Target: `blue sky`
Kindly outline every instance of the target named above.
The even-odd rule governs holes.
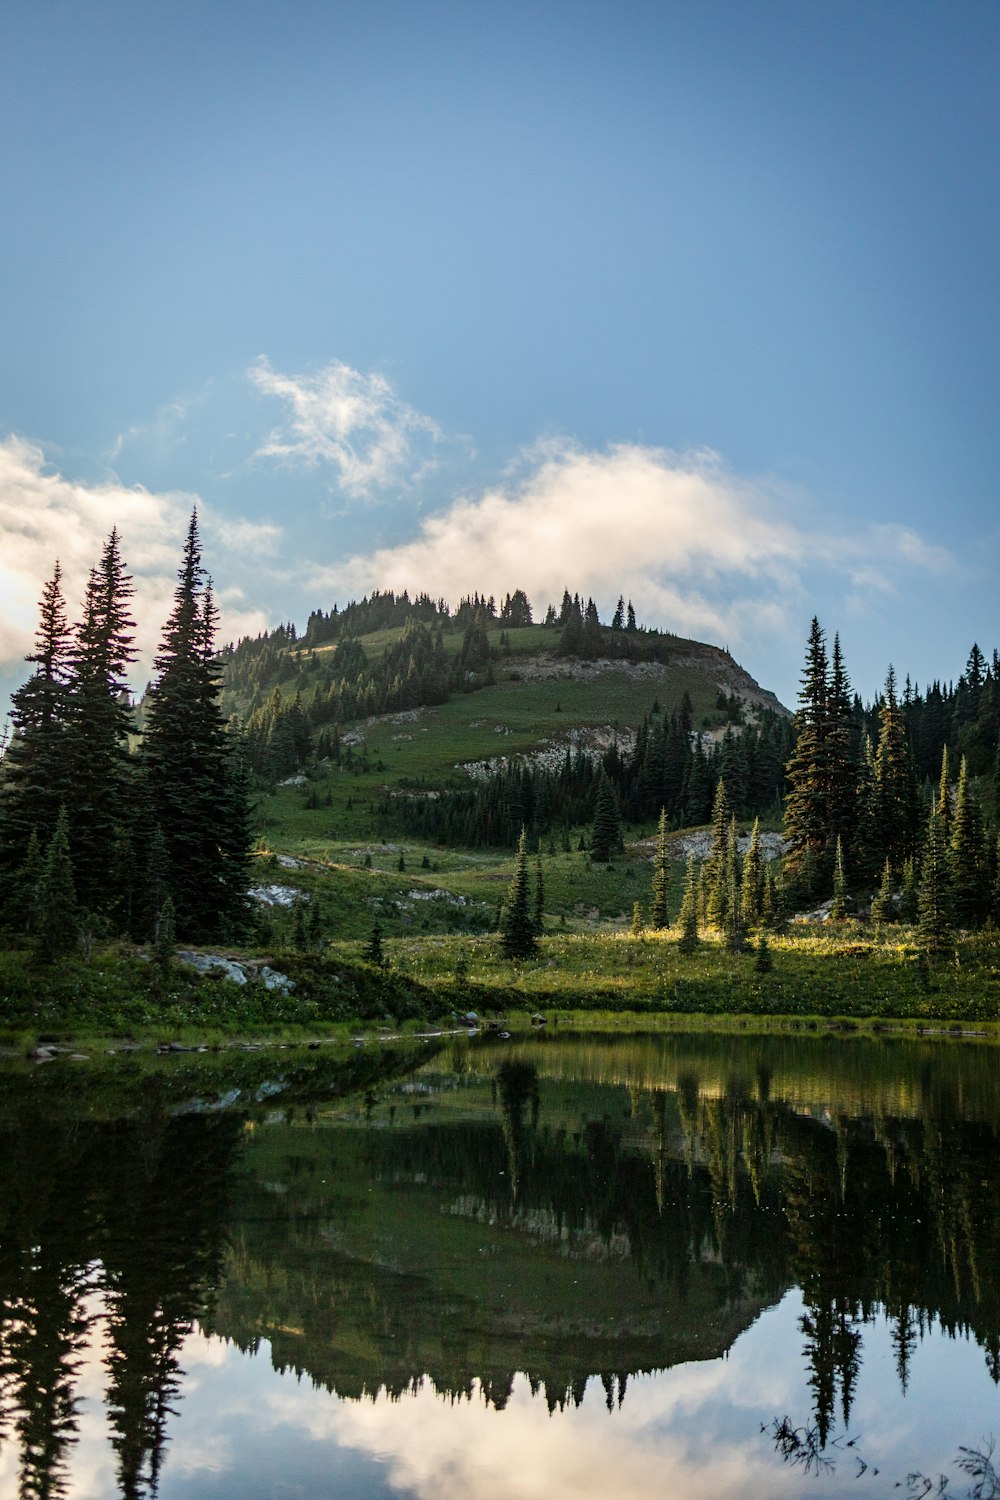
[[[890,662],[921,680],[958,674],[971,644],[1000,645],[996,606],[1000,284],[1000,9],[990,0],[949,5],[918,0],[553,3],[75,3],[13,2],[5,9],[0,334],[0,672],[9,680],[31,637],[38,591],[58,554],[72,600],[114,521],[137,577],[146,649],[161,626],[185,516],[196,496],[228,631],[256,630],[375,587],[421,587],[446,596],[525,587],[539,610],[568,584],[609,610],[623,591],[646,622],[727,645],[760,680],[793,702],[810,615],[840,631],[856,686],[871,696]]]

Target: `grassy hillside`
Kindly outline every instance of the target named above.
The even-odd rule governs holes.
[[[323,903],[323,931],[332,936],[361,938],[377,919],[387,934],[484,931],[491,923],[512,868],[508,852],[447,848],[409,838],[395,812],[405,799],[437,794],[449,787],[468,787],[475,776],[516,757],[553,764],[580,748],[595,755],[617,743],[626,754],[644,717],[655,708],[669,715],[688,703],[693,724],[710,740],[741,716],[751,723],[760,707],[780,711],[780,704],[718,647],[652,632],[639,632],[629,658],[560,656],[560,630],[553,626],[506,627],[494,620],[486,633],[492,655],[488,670],[444,702],[418,705],[335,725],[339,758],[314,754],[303,759],[298,770],[259,794],[259,884],[278,884]],[[651,819],[626,830],[626,854],[610,868],[595,868],[577,847],[586,823],[542,842],[547,912],[570,932],[630,919],[634,901],[647,903],[649,849],[641,845],[655,830]],[[320,684],[332,676],[344,644],[283,641],[269,654],[263,677],[232,665],[226,707],[244,717],[260,710],[277,689],[286,705],[298,694],[307,713]],[[376,663],[403,641],[404,625],[357,636],[367,662]],[[444,652],[452,658],[463,649],[463,631],[455,628],[440,632]],[[263,931],[281,936],[292,922],[291,910],[278,908]]]

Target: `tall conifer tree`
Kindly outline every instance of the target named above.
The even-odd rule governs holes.
[[[678,919],[680,930],[680,936],[678,945],[682,952],[689,953],[694,952],[699,943],[698,924],[698,902],[694,854],[689,854],[687,864],[683,894]]]
[[[829,696],[828,663],[824,633],[815,616],[811,626],[799,696],[799,707],[795,717],[796,746],[786,768],[786,775],[791,788],[786,799],[785,830],[789,865],[810,888],[819,876],[823,857],[831,843],[830,795]]]
[[[118,530],[113,530],[88,581],[82,621],[77,629],[73,657],[73,676],[67,748],[70,760],[73,790],[70,814],[71,837],[78,899],[85,909],[94,910],[110,904],[109,884],[117,871],[116,851],[120,824],[135,803],[134,779],[128,753],[128,737],[133,727],[126,675],[135,658],[129,602],[134,590],[121,560]]]
[[[669,862],[667,846],[667,822],[665,808],[661,808],[658,827],[656,851],[654,858],[654,873],[652,885],[653,899],[650,915],[650,925],[658,931],[669,927],[668,899],[669,889]]]
[[[714,926],[723,927],[728,896],[726,873],[726,851],[728,834],[732,813],[725,783],[721,777],[717,782],[711,817],[711,842],[709,854],[701,870],[701,878],[705,901],[705,915],[707,922]]]
[[[933,954],[939,953],[947,947],[952,935],[952,905],[948,864],[948,849],[944,839],[939,802],[935,796],[929,818],[921,868],[921,875],[918,896],[919,934],[926,951]]]
[[[219,706],[220,680],[214,651],[215,605],[202,566],[196,512],[189,523],[173,606],[155,664],[159,675],[150,691],[142,753],[152,824],[159,827],[168,853],[167,885],[174,904],[178,934],[208,938],[223,936],[240,926],[245,916],[248,879],[249,829],[245,786]]]
[[[623,848],[621,821],[616,794],[608,777],[602,767],[599,778],[592,830],[591,855],[594,862],[605,863]]]
[[[965,756],[961,759],[954,811],[948,843],[948,863],[955,921],[961,927],[972,927],[987,914],[989,907],[989,870],[984,856],[983,823],[975,793],[969,781]]]
[[[513,959],[531,957],[538,947],[530,908],[526,834],[522,827],[517,848],[514,871],[501,912],[499,925],[502,955],[506,958]]]
[[[33,829],[44,847],[54,832],[61,808],[70,797],[69,766],[66,748],[71,672],[70,650],[71,636],[61,584],[61,570],[57,562],[52,579],[44,586],[34,650],[26,659],[36,667],[30,678],[11,695],[14,734],[2,762],[2,796],[0,800],[0,864],[10,876],[25,858]]]
[[[919,798],[903,711],[896,695],[895,672],[890,664],[880,714],[880,734],[875,760],[878,794],[877,798],[881,857],[897,866],[916,849],[919,826]]]

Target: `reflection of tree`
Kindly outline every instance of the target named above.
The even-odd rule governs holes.
[[[210,1120],[181,1120],[151,1138],[147,1131],[140,1151],[118,1151],[115,1155],[106,1218],[105,1283],[109,1341],[107,1406],[118,1460],[119,1487],[123,1500],[156,1494],[169,1417],[179,1392],[178,1350],[219,1278],[228,1176],[239,1122],[218,1118]]]
[[[80,1175],[67,1174],[61,1160],[64,1134],[41,1119],[30,1130],[7,1133],[0,1144],[0,1284],[4,1288],[0,1309],[0,1379],[6,1411],[4,1425],[17,1440],[20,1454],[19,1491],[24,1500],[55,1500],[67,1490],[67,1455],[77,1431],[75,1379],[90,1320],[84,1301],[92,1287],[87,1244],[88,1206]],[[86,1176],[87,1142],[76,1143]]]
[[[516,1206],[528,1143],[528,1134],[524,1116],[526,1107],[530,1107],[531,1131],[537,1129],[540,1101],[537,1069],[533,1064],[517,1060],[504,1060],[497,1071],[496,1085],[501,1111],[503,1136],[507,1152],[509,1185],[511,1202]]]
[[[55,1500],[67,1492],[67,1452],[77,1435],[77,1401],[74,1391],[79,1359],[91,1321],[81,1305],[88,1286],[82,1269],[63,1265],[51,1246],[36,1246],[22,1272],[21,1294],[10,1308],[11,1325],[7,1347],[7,1362],[14,1375],[13,1403],[16,1414],[13,1425],[20,1447],[19,1494],[22,1500]]]
[[[98,1322],[101,1295],[108,1313],[108,1409],[123,1498],[155,1494],[170,1406],[178,1391],[177,1349],[218,1278],[226,1202],[225,1183],[242,1128],[235,1118],[167,1120],[154,1109],[138,1122],[74,1122],[59,1127],[33,1116],[0,1143],[0,1385],[8,1430],[18,1443],[20,1457],[19,1500],[54,1500],[66,1493],[68,1456],[77,1434],[76,1385],[82,1349]]]

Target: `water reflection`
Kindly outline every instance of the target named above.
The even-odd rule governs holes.
[[[668,1372],[672,1402],[717,1405],[718,1443],[749,1472],[763,1463],[758,1423],[735,1392],[735,1367],[754,1346],[753,1401],[786,1402],[823,1452],[853,1424],[866,1360],[877,1375],[880,1402],[907,1395],[921,1348],[950,1340],[979,1351],[981,1393],[1000,1380],[998,1110],[989,1049],[661,1038],[656,1040],[461,1047],[425,1060],[373,1052],[338,1077],[316,1062],[288,1067],[260,1058],[253,1077],[143,1081],[137,1092],[103,1076],[0,1081],[0,1472],[24,1499],[87,1493],[74,1454],[98,1403],[118,1496],[183,1492],[197,1450],[200,1493],[236,1494],[240,1487],[208,1435],[163,1469],[168,1436],[208,1431],[207,1390],[223,1408],[248,1355],[274,1409],[347,1448],[392,1451],[402,1487],[429,1491],[458,1407],[518,1417],[521,1444],[556,1443],[548,1418],[600,1402],[615,1429],[619,1474],[652,1458],[622,1449],[622,1411],[643,1411],[652,1372]],[[719,1451],[686,1454],[688,1492],[711,1470],[716,1493],[743,1493],[744,1478],[719,1478]],[[476,1441],[501,1464],[504,1430],[488,1426]],[[358,1494],[385,1493],[386,1476],[367,1471],[353,1480]],[[192,1353],[213,1378],[183,1375]],[[981,1433],[956,1429],[954,1446]],[[789,1377],[789,1349],[803,1362]]]

